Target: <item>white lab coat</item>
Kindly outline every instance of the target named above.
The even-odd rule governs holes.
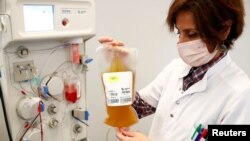
[[[143,89],[139,91],[140,96],[148,103],[157,108],[153,121],[149,136],[152,141],[190,141],[195,128],[200,124],[206,129],[208,124],[250,124],[250,81],[248,77],[231,59],[229,53],[225,57],[208,70],[202,80],[196,83],[184,92],[182,91],[183,77],[187,75],[191,67],[185,64],[180,58],[173,61],[158,75],[156,79]]]

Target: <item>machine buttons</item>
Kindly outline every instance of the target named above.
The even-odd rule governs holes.
[[[59,122],[57,119],[53,118],[49,121],[49,127],[54,128],[56,128],[58,126]]]
[[[29,54],[29,49],[23,46],[19,46],[17,49],[16,54],[17,52],[17,54],[20,58],[24,58],[28,56]]]
[[[83,128],[78,124],[74,125],[73,131],[75,131],[73,132],[77,134],[82,132]]]
[[[62,21],[62,25],[66,27],[68,25],[69,21],[67,18],[64,18]]]
[[[57,107],[53,104],[52,104],[50,105],[49,105],[47,110],[49,114],[53,115],[57,113],[58,111]]]

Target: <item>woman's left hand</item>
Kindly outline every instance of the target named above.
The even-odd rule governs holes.
[[[116,134],[117,138],[121,141],[150,141],[146,136],[139,132],[133,131],[123,130],[118,128],[117,130],[116,128]]]

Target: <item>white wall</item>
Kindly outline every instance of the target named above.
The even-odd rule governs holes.
[[[139,52],[137,71],[137,89],[141,89],[156,77],[156,76],[163,68],[166,64],[170,62],[173,58],[178,57],[176,46],[177,37],[173,34],[170,34],[166,25],[165,24],[165,19],[170,2],[170,0],[96,0],[97,28],[97,33],[96,37],[88,41],[86,50],[88,55],[95,58],[95,50],[99,45],[97,40],[100,36],[107,35],[125,42],[127,47],[137,48]],[[107,131],[109,127],[103,123],[103,121],[106,115],[104,97],[97,66],[97,59],[91,64],[89,66],[89,70],[87,74],[87,93],[90,115],[90,119],[89,137],[90,141],[105,141]],[[231,51],[232,57],[239,65],[241,67],[250,75],[250,66],[248,62],[250,49],[248,40],[250,39],[248,33],[250,33],[250,1],[244,0],[246,8],[246,27],[244,33],[236,43],[235,45],[235,49]],[[147,134],[149,130],[152,118],[152,116],[142,120],[132,128]],[[109,136],[109,141],[116,141],[113,128]]]
[[[250,77],[250,67],[249,62],[250,58],[249,54],[250,50],[250,31],[250,1],[248,0],[243,0],[245,3],[245,22],[245,28],[243,33],[241,37],[237,40],[235,44],[235,48],[231,51],[232,57],[234,60],[240,67],[246,71],[246,72]]]

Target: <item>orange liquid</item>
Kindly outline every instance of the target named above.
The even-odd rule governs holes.
[[[138,117],[135,110],[134,109],[131,105],[119,106],[110,106],[106,105],[108,117],[105,119],[105,123],[111,126],[116,127],[128,127],[138,122]],[[129,71],[123,64],[121,58],[120,59],[118,55],[113,61],[109,70],[109,72],[120,72]],[[132,92],[134,98],[134,81],[135,75],[133,72],[133,85]]]

